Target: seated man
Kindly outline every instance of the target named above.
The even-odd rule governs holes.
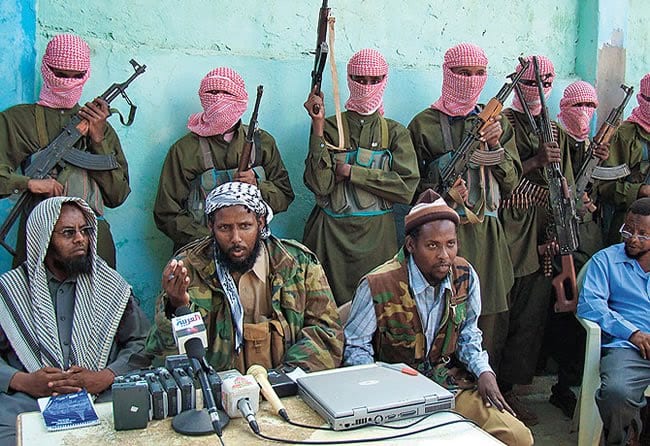
[[[97,255],[97,222],[94,211],[80,198],[56,197],[44,201],[34,208],[27,221],[27,260],[19,267],[0,276],[0,413],[0,445],[14,445],[16,417],[19,413],[39,410],[36,398],[62,393],[76,392],[83,388],[106,399],[110,396],[110,388],[115,376],[149,365],[149,360],[144,354],[145,340],[150,324],[134,299],[130,285]]]
[[[344,365],[353,365],[370,363],[376,360],[390,363],[404,362],[445,387],[456,392],[455,409],[507,445],[530,445],[533,441],[530,431],[517,419],[499,391],[494,373],[488,363],[488,354],[482,348],[482,335],[477,326],[481,300],[479,280],[472,266],[464,259],[457,256],[457,227],[460,221],[457,213],[444,202],[436,193],[429,189],[422,194],[405,219],[406,244],[395,257],[372,271],[361,280],[353,300],[350,316],[345,328],[345,343]]]
[[[158,356],[176,353],[170,318],[178,307],[187,306],[203,315],[208,335],[207,361],[217,370],[238,369],[244,373],[250,365],[259,364],[269,368],[281,366],[298,366],[307,371],[335,368],[340,365],[343,346],[343,333],[336,305],[323,270],[315,255],[295,241],[272,237],[268,225],[274,214],[256,186],[239,182],[229,182],[216,187],[206,198],[205,208],[211,235],[188,244],[164,268],[162,280],[163,291],[158,299],[154,326],[147,342],[147,349]]]
[[[646,405],[644,391],[650,383],[650,299],[649,291],[650,275],[650,197],[645,197],[632,202],[619,233],[625,242],[611,246],[596,253],[589,264],[580,296],[577,310],[579,317],[596,322],[601,327],[603,354],[600,365],[601,386],[596,395],[596,401],[604,426],[604,436],[608,445],[638,444],[638,436],[641,429],[640,409]]]

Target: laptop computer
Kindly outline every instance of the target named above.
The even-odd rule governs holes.
[[[369,424],[379,424],[407,418],[427,415],[433,412],[454,408],[454,396],[451,392],[404,364],[389,364],[379,363],[335,369],[312,373],[297,379],[299,394],[306,403],[327,421],[334,430],[345,430]]]

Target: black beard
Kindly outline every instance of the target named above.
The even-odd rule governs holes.
[[[71,276],[86,273],[90,273],[92,270],[92,263],[89,255],[83,255],[85,256],[77,257],[63,261],[59,259],[53,259],[53,263],[56,268],[64,272],[67,276]]]
[[[626,244],[624,248],[626,254],[629,258],[637,260],[642,257],[649,252],[648,251],[648,250],[641,251],[634,255],[629,252],[628,247]]]
[[[227,267],[230,272],[244,273],[252,269],[261,249],[261,238],[258,234],[255,244],[251,253],[248,257],[240,261],[234,261],[229,257],[227,252],[223,252],[219,247],[215,239],[216,257],[218,261]]]

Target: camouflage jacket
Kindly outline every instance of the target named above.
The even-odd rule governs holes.
[[[298,366],[307,371],[313,371],[338,367],[342,359],[343,333],[336,305],[324,272],[315,255],[302,245],[292,240],[281,240],[272,236],[264,241],[269,257],[271,292],[271,303],[275,317],[281,324],[284,332],[285,354],[283,363],[288,366]],[[234,334],[230,308],[222,287],[215,274],[215,265],[213,259],[213,237],[205,237],[187,246],[176,258],[183,261],[189,272],[190,282],[188,290],[192,310],[200,312],[203,316],[208,336],[208,347],[206,355],[209,363],[217,370],[237,369],[237,355],[234,349]],[[177,354],[168,312],[168,297],[164,291],[157,299],[155,321],[147,341],[147,350],[157,356]]]
[[[425,352],[427,342],[416,304],[409,287],[408,262],[402,249],[396,256],[366,276],[373,299],[377,325],[373,340],[375,360],[391,363],[405,362],[445,387],[456,387],[453,379],[449,377],[449,368],[461,366],[460,361],[453,361],[461,325],[465,321],[470,267],[467,261],[459,256],[454,259],[452,270],[453,292],[448,291],[444,294],[446,302],[438,330],[429,352]]]

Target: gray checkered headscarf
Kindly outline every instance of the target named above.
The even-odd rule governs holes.
[[[273,212],[269,205],[263,200],[260,190],[255,186],[247,183],[239,182],[227,182],[214,189],[208,194],[205,204],[205,212],[208,217],[216,210],[226,207],[240,205],[244,206],[254,213],[259,217],[265,217],[265,226],[261,232],[262,239],[267,239],[270,235],[269,224],[273,217]]]
[[[267,239],[270,235],[268,224],[273,219],[273,212],[269,205],[262,199],[260,191],[256,186],[241,182],[227,182],[212,190],[207,196],[205,206],[205,212],[208,217],[218,209],[239,205],[244,206],[259,217],[265,217],[265,226],[260,232],[260,238]],[[243,310],[237,286],[229,270],[215,255],[216,274],[222,286],[228,300],[235,331],[235,350],[239,352],[243,344]]]
[[[21,362],[30,373],[46,366],[65,368],[58,332],[56,313],[47,283],[45,259],[55,225],[60,217],[62,206],[67,203],[76,204],[85,216],[86,223],[95,229],[90,236],[89,254],[92,264],[91,272],[79,274],[76,280],[70,363],[94,370],[105,368],[116,331],[131,293],[131,287],[118,273],[107,265],[96,253],[96,218],[91,208],[81,198],[67,197],[54,197],[45,200],[36,206],[28,218],[26,229],[27,259],[23,265],[0,276],[0,324]]]

